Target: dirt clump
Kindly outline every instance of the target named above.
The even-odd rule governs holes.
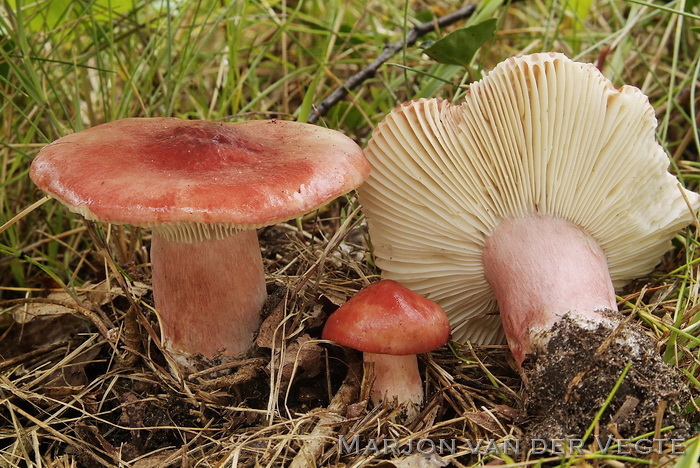
[[[635,322],[624,321],[622,314],[606,310],[605,314],[617,324],[611,327],[604,324],[588,329],[566,316],[550,332],[552,336],[542,349],[536,350],[523,364],[523,375],[526,386],[524,405],[528,420],[525,426],[525,433],[530,440],[539,439],[549,440],[565,438],[579,438],[584,435],[630,361],[630,368],[599,421],[600,433],[603,437],[628,438],[655,431],[657,419],[662,418],[661,427],[674,426],[673,430],[664,433],[661,437],[686,438],[690,436],[690,425],[682,413],[690,400],[690,393],[677,370],[662,360],[652,341]]]

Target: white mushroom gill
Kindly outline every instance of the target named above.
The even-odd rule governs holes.
[[[441,305],[451,319],[454,339],[488,343],[503,339],[495,296],[484,275],[482,254],[485,242],[502,221],[536,214],[566,220],[580,227],[598,243],[606,256],[611,280],[616,287],[651,271],[670,248],[673,235],[693,219],[683,195],[695,210],[700,204],[698,194],[681,190],[675,177],[668,172],[669,159],[655,139],[656,119],[647,98],[635,87],[625,86],[618,90],[593,66],[572,61],[560,54],[550,53],[507,59],[480,81],[471,85],[463,103],[456,105],[433,99],[412,101],[395,109],[379,124],[364,151],[372,167],[370,177],[358,191],[367,217],[375,256],[384,278],[394,279]]]

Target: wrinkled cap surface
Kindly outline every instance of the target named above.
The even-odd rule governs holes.
[[[148,226],[164,223],[232,224],[237,228],[255,228],[292,218],[312,210],[358,186],[368,174],[369,168],[361,149],[354,141],[338,132],[313,125],[277,120],[224,123],[182,120],[171,118],[136,118],[114,121],[60,138],[41,150],[32,164],[30,175],[35,184],[48,194],[89,219]]]
[[[380,354],[403,355],[424,353],[435,349],[446,343],[450,334],[450,326],[444,311],[435,303],[391,280],[381,280],[362,289],[329,317],[323,331],[323,338],[334,341],[342,345],[365,352]]]
[[[538,215],[561,218],[581,227],[599,243],[606,256],[611,277],[616,287],[650,272],[670,248],[673,235],[691,222],[700,202],[698,194],[680,188],[677,179],[668,172],[669,159],[655,139],[656,119],[652,105],[639,89],[627,85],[617,90],[594,65],[574,62],[561,54],[544,53],[512,58],[501,63],[482,80],[471,85],[462,103],[455,105],[436,99],[414,100],[394,109],[377,127],[364,151],[372,167],[371,175],[359,191],[369,229],[377,265],[382,269],[382,277],[393,279],[437,303],[447,312],[453,327],[453,339],[489,343],[503,341],[496,299],[484,275],[482,256],[485,241],[503,220]]]

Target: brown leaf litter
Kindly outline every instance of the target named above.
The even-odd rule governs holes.
[[[67,466],[183,467],[188,466],[372,466],[419,467],[464,466],[502,458],[496,449],[523,438],[530,422],[523,417],[522,407],[533,408],[532,401],[521,402],[523,387],[506,346],[451,345],[419,358],[428,401],[417,419],[406,426],[392,422],[391,410],[372,407],[367,398],[371,379],[361,377],[360,355],[319,339],[326,317],[364,285],[377,280],[378,272],[365,261],[367,250],[363,219],[357,211],[340,223],[340,203],[333,203],[320,218],[307,217],[301,229],[288,223],[260,230],[270,295],[254,352],[238,361],[185,376],[173,374],[159,348],[158,326],[144,266],[117,281],[113,267],[71,297],[55,290],[35,300],[28,298],[2,305],[17,314],[30,314],[34,319],[11,323],[0,339],[0,457],[7,466],[20,466],[36,459]],[[622,396],[597,432],[608,430],[606,423],[612,421],[625,435],[639,429],[625,424],[640,405]],[[562,369],[558,370],[574,379],[576,371]],[[136,235],[128,230],[119,230],[118,236]],[[580,424],[591,423],[587,412]],[[651,407],[643,411],[654,421]],[[570,394],[579,405],[582,395]]]

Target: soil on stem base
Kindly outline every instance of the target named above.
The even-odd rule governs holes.
[[[371,395],[372,402],[376,405],[382,405],[394,408],[402,407],[393,420],[403,423],[412,421],[417,415],[424,399],[422,380],[418,368],[417,355],[393,355],[379,354],[363,352],[365,365],[372,363],[374,378]]]
[[[689,436],[690,425],[682,413],[689,401],[690,395],[676,369],[663,362],[651,340],[637,324],[623,322],[621,313],[610,311],[602,311],[615,325],[600,324],[596,327],[583,325],[567,315],[548,332],[549,340],[538,340],[533,352],[523,363],[523,374],[526,385],[525,411],[530,419],[525,428],[528,439],[542,439],[579,438],[584,434],[615,385],[628,362],[632,361],[631,367],[600,421],[600,435],[629,438],[654,431],[659,407],[665,400],[666,406],[661,427],[674,426],[673,431],[662,434],[664,438],[685,438]]]

